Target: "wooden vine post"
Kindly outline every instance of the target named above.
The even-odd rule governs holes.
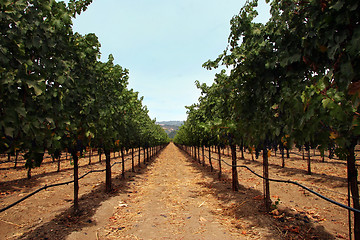
[[[149,147],[147,147],[146,150],[147,158],[147,162],[151,161],[150,160],[149,151]]]
[[[263,178],[264,196],[264,200],[265,208],[267,212],[270,212],[271,208],[270,188],[269,183],[269,164],[268,162],[270,153],[266,147],[264,147],[263,152],[263,174],[264,180]]]
[[[221,161],[221,157],[220,146],[218,145],[217,147],[218,151],[219,165],[219,176],[218,174],[219,179],[221,179],[222,171]]]
[[[139,145],[138,150],[138,165],[140,168],[141,160],[141,148]]]
[[[205,166],[205,159],[204,146],[202,146],[202,165]]]
[[[194,146],[193,149],[195,161],[197,161],[197,155],[196,146]]]
[[[123,147],[121,147],[121,151],[122,165],[122,179],[125,179],[125,163],[124,152]]]
[[[134,164],[135,166],[134,159],[134,148],[131,148],[132,160],[132,172],[135,172],[135,167]]]
[[[212,173],[213,169],[213,168],[211,156],[211,147],[209,147],[209,162],[211,170]]]
[[[281,151],[282,164],[282,168],[285,168],[285,156],[283,155],[285,155],[284,151],[284,147],[285,146],[281,145],[280,151]],[[280,143],[282,144],[283,144],[284,143]]]
[[[60,169],[61,165],[60,167],[61,163],[61,156],[59,156],[58,159],[57,164],[58,162],[57,171],[58,172],[60,172]]]
[[[308,164],[308,172],[307,170],[308,175],[311,175],[312,174],[311,169],[311,161],[310,148],[308,151],[307,164],[308,162],[307,166]]]
[[[357,181],[358,176],[357,167],[356,169],[355,160],[355,147],[357,143],[357,139],[355,138],[353,139],[352,139],[351,143],[347,150],[348,150],[347,160],[348,182],[352,195],[353,207],[360,210],[359,196],[358,179]],[[354,231],[355,239],[358,240],[360,239],[360,214],[356,212],[354,212]]]
[[[14,165],[14,169],[18,168],[17,167],[18,156],[19,152],[17,151],[16,150],[16,155]]]
[[[244,142],[242,139],[240,147],[241,151],[241,159],[245,159],[244,154]]]
[[[112,188],[111,175],[111,163],[110,150],[104,149],[105,157],[106,170],[105,179],[105,191],[107,192],[111,192]]]
[[[239,183],[238,179],[237,164],[236,149],[236,145],[232,143],[232,139],[230,137],[231,158],[232,156],[232,190],[234,191],[238,191],[239,189]]]
[[[78,168],[78,158],[77,151],[73,149],[72,148],[71,153],[73,159],[73,163],[74,183],[74,201],[73,208],[74,206],[73,212],[74,214],[78,213],[79,209],[79,202],[78,198],[79,188]]]
[[[196,147],[197,155],[198,159],[197,159],[200,164],[201,164],[201,160],[200,151],[200,147]]]
[[[146,163],[146,151],[144,146],[143,148],[143,158],[144,156],[143,162],[145,166]]]

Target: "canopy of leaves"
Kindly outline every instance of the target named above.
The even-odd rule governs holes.
[[[87,146],[111,149],[122,147],[153,146],[163,144],[169,141],[165,132],[148,117],[148,111],[142,104],[142,99],[138,98],[138,93],[128,89],[128,70],[113,63],[114,59],[111,54],[107,63],[98,61],[100,54],[100,44],[94,33],[83,36],[72,31],[72,18],[86,9],[93,0],[72,0],[67,4],[53,0],[21,0],[15,1],[5,0],[0,2],[0,25],[1,29],[0,48],[0,152],[12,153],[16,150],[26,151],[27,167],[38,166],[41,162],[45,150],[51,152],[62,151],[67,148],[76,151],[80,151]]]
[[[174,140],[185,144],[198,145],[213,139],[213,144],[221,144],[229,140],[229,136],[237,142],[244,142],[249,145],[261,145],[281,144],[281,139],[285,139],[288,145],[295,143],[324,147],[335,142],[340,150],[346,154],[345,150],[353,140],[359,137],[359,127],[360,79],[358,71],[359,65],[360,7],[358,1],[309,1],[287,0],[271,2],[271,17],[266,24],[255,23],[257,1],[247,1],[237,16],[232,17],[227,49],[215,60],[204,63],[205,68],[210,69],[224,66],[232,70],[228,76],[223,72],[216,76],[212,86],[196,84],[203,91],[198,103],[189,108],[187,121]]]

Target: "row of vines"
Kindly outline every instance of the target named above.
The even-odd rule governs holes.
[[[72,31],[72,19],[85,10],[92,0],[70,0],[68,4],[51,0],[23,0],[15,1],[3,0],[0,4],[0,152],[15,156],[20,152],[26,161],[25,166],[30,170],[41,165],[45,152],[57,158],[64,152],[70,153],[74,164],[74,207],[78,209],[78,158],[87,147],[100,149],[106,155],[106,190],[111,192],[111,177],[110,152],[142,147],[147,149],[166,144],[169,140],[164,130],[149,118],[147,107],[142,105],[142,99],[137,92],[127,88],[129,75],[128,70],[114,63],[114,57],[110,55],[107,62],[100,62],[100,44],[95,34],[81,35]]]
[[[199,102],[188,107],[188,117],[173,141],[180,145],[202,147],[230,145],[233,155],[232,165],[236,166],[236,146],[244,147],[263,152],[264,177],[268,178],[267,162],[270,149],[280,149],[281,153],[295,146],[306,149],[317,148],[323,155],[325,150],[333,149],[338,158],[347,161],[348,179],[353,208],[360,209],[357,171],[355,161],[355,147],[358,143],[360,131],[360,72],[360,3],[355,0],[339,0],[335,1],[319,0],[295,0],[267,1],[271,6],[271,17],[266,24],[255,23],[257,0],[247,2],[237,15],[231,19],[231,29],[227,47],[217,59],[204,63],[204,68],[211,69],[222,66],[227,67],[228,71],[223,70],[215,76],[214,83],[210,86],[196,82],[196,85],[202,92]],[[360,213],[354,212],[354,230],[356,239],[360,239]],[[237,191],[239,184],[237,180],[237,168],[233,167],[233,190]],[[264,189],[269,192],[268,181]]]

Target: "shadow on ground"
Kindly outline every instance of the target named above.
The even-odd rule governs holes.
[[[23,191],[24,187],[28,191],[30,191],[36,187],[42,187],[43,178],[50,177],[62,173],[73,172],[73,166],[69,164],[70,159],[62,159],[61,161],[66,163],[61,165],[60,171],[55,170],[53,171],[49,171],[41,173],[33,173],[31,180],[26,177],[21,178],[7,181],[3,178],[0,187],[0,192],[7,192],[7,194],[11,194],[15,192]],[[105,167],[105,161],[92,161],[90,164],[80,165],[78,170],[90,168],[89,171],[90,171],[92,167]],[[15,169],[11,167],[6,169],[14,171],[20,171],[25,169],[25,166],[20,166]],[[44,162],[41,166],[53,164],[57,164],[58,161],[54,162]],[[115,157],[112,156],[111,159],[113,161],[117,161],[115,160],[121,161],[121,158],[119,156]],[[131,157],[128,153],[125,157]],[[80,159],[82,162],[86,158]],[[88,155],[86,159],[88,162]],[[98,156],[97,154],[92,156]]]
[[[80,211],[75,216],[73,213],[73,207],[69,208],[57,215],[53,220],[42,225],[24,234],[18,238],[23,240],[53,239],[61,240],[64,239],[74,231],[78,231],[85,227],[93,226],[97,224],[92,218],[103,202],[114,196],[125,193],[129,194],[129,184],[134,181],[138,175],[145,174],[148,170],[148,166],[152,164],[153,160],[157,157],[154,157],[151,161],[141,165],[141,168],[137,167],[135,172],[131,172],[131,169],[126,171],[125,179],[121,179],[121,173],[113,177],[112,180],[113,191],[110,193],[105,193],[105,186],[102,184],[95,188],[89,193],[84,195],[79,199]],[[114,171],[112,175],[115,175]]]
[[[204,177],[212,179],[210,183],[199,182],[201,185],[207,188],[207,192],[202,194],[213,194],[218,200],[218,209],[222,210],[213,213],[217,215],[220,214],[229,219],[233,228],[239,229],[244,235],[256,237],[256,231],[262,231],[262,236],[266,236],[265,239],[313,239],[325,240],[337,239],[325,230],[323,226],[316,225],[304,214],[295,213],[287,208],[277,210],[276,215],[265,212],[264,200],[262,199],[263,193],[257,190],[251,188],[247,188],[240,184],[239,192],[232,192],[231,187],[232,181],[228,174],[222,174],[222,180],[218,179],[218,171],[212,171],[209,165],[204,166],[192,158],[184,152],[187,156],[187,163],[202,173]]]
[[[311,175],[308,174],[307,170],[298,168],[290,167],[285,166],[284,168],[278,164],[269,163],[269,167],[273,169],[273,173],[277,173],[277,174],[281,175],[283,180],[288,180],[286,177],[296,178],[297,175],[306,176],[311,182],[331,185],[336,188],[337,187],[347,187],[347,179],[344,177],[340,177],[332,175],[327,174],[323,174],[317,173],[313,171]],[[242,159],[238,158],[238,165],[248,165],[246,166],[252,165],[258,167],[262,167],[262,162],[259,160]],[[305,161],[300,158],[293,157],[290,159],[286,159],[286,161],[299,162],[298,166]],[[231,161],[229,156],[225,156],[224,159],[230,164]],[[314,161],[316,160],[311,160]],[[277,177],[272,177],[275,178]]]

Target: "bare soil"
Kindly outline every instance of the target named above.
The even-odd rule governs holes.
[[[349,239],[348,211],[324,200],[295,185],[274,182],[270,182],[271,199],[276,209],[271,215],[276,220],[276,225],[279,230],[282,239],[286,238],[293,239]],[[282,160],[279,151],[276,156],[273,152],[269,160],[269,166],[270,178],[295,181],[327,197],[348,206],[347,187],[347,169],[345,161],[325,158],[324,163],[318,151],[314,153],[311,149],[311,163],[312,175],[307,174],[307,159],[303,160],[302,153],[294,150],[290,154],[290,158],[285,158],[285,167],[281,168]],[[248,170],[244,168],[238,168],[239,178],[240,185],[248,190],[255,190],[262,193],[253,198],[257,201],[262,201],[263,184],[263,180],[257,177]],[[258,160],[249,153],[245,153],[245,159],[238,159],[237,165],[245,165],[261,175],[263,170],[261,153]],[[230,179],[231,176],[231,168],[222,162],[223,174]],[[212,152],[212,161],[216,171],[218,168],[218,154]],[[231,164],[230,155],[230,149],[224,149],[224,154],[229,156],[221,156],[227,163]],[[209,163],[208,158],[205,157],[205,162],[209,169]],[[242,155],[239,151],[237,154],[238,158]],[[204,155],[207,156],[208,150]]]
[[[245,169],[239,168],[240,192],[231,192],[230,167],[223,166],[223,177],[218,180],[218,162],[213,158],[215,172],[211,172],[206,158],[206,166],[202,166],[171,143],[155,158],[149,163],[136,168],[136,172],[131,172],[131,163],[126,162],[126,178],[121,180],[121,164],[115,165],[112,170],[114,191],[108,195],[104,193],[104,185],[105,173],[93,173],[80,180],[80,215],[72,215],[72,184],[53,188],[41,192],[10,209],[0,213],[0,239],[348,239],[347,211],[305,192],[298,187],[285,184],[271,183],[271,196],[276,208],[271,214],[265,213],[262,198],[262,181]],[[306,175],[306,162],[299,156],[292,154],[291,158],[286,160],[286,168],[281,168],[281,158],[272,156],[270,160],[270,178],[290,179],[302,183],[333,199],[347,204],[346,165],[340,161],[326,159],[325,164],[316,158],[312,161],[313,175]],[[62,170],[57,172],[57,164],[47,159],[41,168],[34,169],[32,180],[26,180],[26,170],[22,168],[13,169],[13,163],[4,163],[0,165],[0,207],[4,207],[44,185],[71,180],[73,171],[68,159],[61,162]],[[88,165],[88,158],[82,158],[80,162],[80,175],[94,169],[105,169],[105,163],[98,163],[98,157],[93,157],[92,164]],[[257,172],[262,173],[261,160],[251,161],[251,155],[245,154],[246,160],[238,160],[239,164],[245,164]],[[111,161],[121,161],[118,156]],[[217,153],[211,155],[217,158]]]

